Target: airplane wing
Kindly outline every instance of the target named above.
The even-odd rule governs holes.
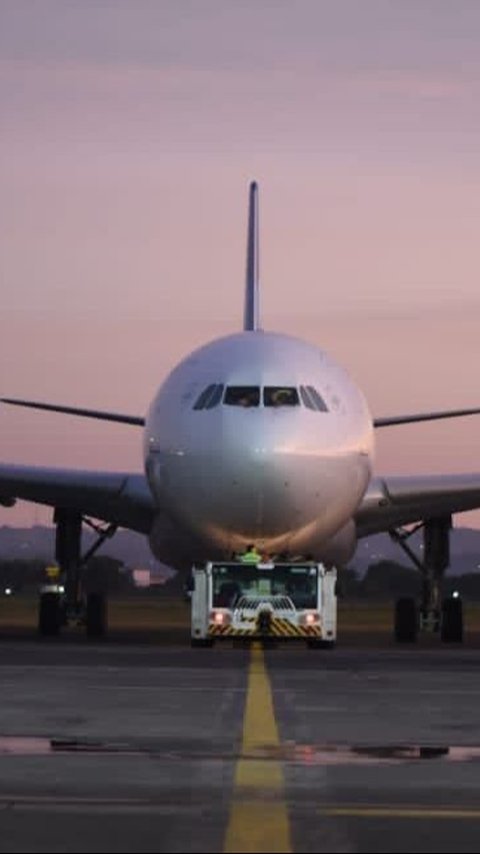
[[[145,426],[145,418],[141,416],[136,416],[120,413],[47,403],[14,398],[0,397],[0,403],[47,411],[56,412],[89,418],[139,426]],[[458,410],[446,410],[433,412],[374,418],[372,425],[376,428],[428,421],[468,416],[475,414],[480,414],[480,408],[469,408]]]
[[[472,510],[480,507],[480,473],[474,474],[458,474],[415,476],[393,476],[372,479],[360,507],[355,516],[357,534],[359,538],[423,520]]]
[[[32,401],[1,397],[0,402],[11,405],[67,414],[107,421],[138,426],[145,426],[145,420],[143,417],[110,412],[110,411],[97,410]]]
[[[83,514],[133,530],[143,533],[149,533],[153,521],[154,507],[151,495],[145,476],[138,473],[121,473],[101,472],[1,464],[0,469],[0,505],[11,506],[19,499],[65,509],[77,510]]]
[[[436,420],[440,420],[479,414],[480,408],[467,408],[469,409],[437,411],[426,413],[420,413],[387,417],[381,417],[373,419],[373,426],[376,428]]]

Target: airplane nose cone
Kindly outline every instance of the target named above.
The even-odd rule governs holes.
[[[290,551],[301,553],[314,538],[331,536],[350,518],[361,494],[366,475],[364,459],[359,461],[357,450],[345,447],[341,449],[325,437],[320,450],[316,433],[309,446],[305,432],[295,435],[295,420],[274,421],[261,418],[261,413],[235,413],[235,418],[221,420],[221,431],[205,437],[193,456],[176,454],[169,457],[167,479],[163,477],[164,489],[169,491],[164,504],[173,508],[177,519],[191,528],[202,538],[227,552],[237,550],[249,542],[255,542],[260,548],[275,552]]]
[[[225,525],[234,523],[236,529],[243,532],[246,537],[254,540],[279,536],[287,531],[293,531],[306,524],[316,512],[309,497],[307,485],[307,461],[268,446],[264,441],[256,444],[244,444],[243,451],[237,446],[236,453],[224,460],[217,481],[222,500],[221,514]],[[216,505],[216,518],[219,509]]]
[[[205,508],[211,519],[217,520],[216,530],[229,531],[259,545],[268,544],[280,551],[289,550],[288,543],[294,548],[314,535],[330,536],[350,518],[363,491],[366,480],[366,461],[356,451],[346,447],[341,451],[325,442],[321,452],[315,442],[310,446],[295,435],[291,426],[287,425],[281,430],[276,424],[275,429],[239,434],[223,457],[212,461],[215,476],[208,479],[209,485],[214,485],[213,491],[209,488],[205,496]]]

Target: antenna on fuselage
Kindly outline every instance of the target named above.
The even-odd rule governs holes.
[[[249,208],[248,219],[246,280],[244,310],[244,331],[257,331],[259,327],[259,245],[258,222],[258,186],[256,182],[252,181],[249,188]]]

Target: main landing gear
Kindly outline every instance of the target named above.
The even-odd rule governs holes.
[[[391,537],[405,552],[421,573],[422,583],[420,604],[410,597],[402,597],[396,601],[394,616],[394,637],[398,643],[412,643],[416,641],[419,632],[438,633],[442,642],[459,643],[463,642],[463,608],[461,599],[453,597],[442,598],[443,577],[450,560],[449,539],[451,527],[451,516],[426,520],[410,531],[396,529],[389,532]],[[423,529],[423,561],[419,560],[408,544],[408,540],[418,529]]]
[[[38,631],[41,636],[59,636],[62,627],[69,624],[84,625],[88,637],[97,638],[105,636],[107,628],[107,601],[104,591],[82,589],[82,571],[87,563],[106,539],[112,537],[116,530],[116,526],[112,524],[105,527],[95,524],[75,511],[56,508],[54,515],[54,522],[56,526],[56,537],[55,556],[59,571],[59,580],[50,581],[43,586],[40,592],[38,614]],[[98,535],[96,541],[82,558],[81,553],[81,535],[83,521],[93,528]]]

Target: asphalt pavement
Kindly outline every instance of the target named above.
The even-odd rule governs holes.
[[[207,852],[248,851],[471,852],[480,850],[480,650],[475,647],[442,647],[439,643],[397,648],[385,637],[383,644],[360,635],[331,651],[309,650],[302,646],[244,649],[225,644],[209,649],[190,649],[186,643],[132,643],[130,638],[94,643],[79,636],[41,642],[22,634],[0,642],[0,852]]]

